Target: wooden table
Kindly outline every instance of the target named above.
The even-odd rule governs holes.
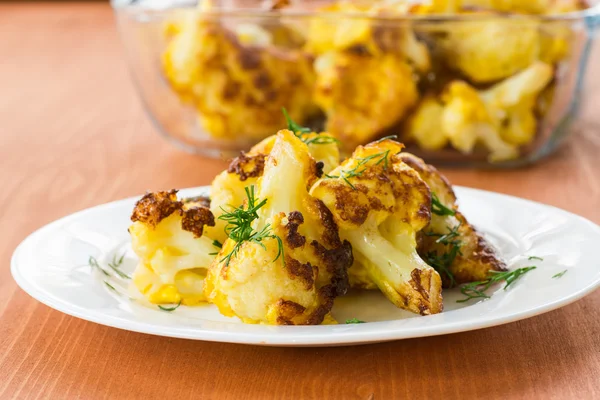
[[[272,348],[171,339],[108,328],[61,314],[35,301],[16,286],[9,273],[10,256],[18,243],[34,230],[55,219],[84,208],[155,189],[204,185],[226,164],[182,153],[159,137],[142,110],[131,84],[108,4],[0,4],[0,181],[4,188],[0,194],[0,398],[96,399],[101,398],[247,399],[252,398],[320,399],[463,398],[600,398],[600,292],[554,312],[512,324],[472,332],[373,345],[332,348]],[[600,115],[597,108],[600,98],[597,94],[584,113],[585,127],[578,137],[552,158],[532,168],[510,171],[445,170],[454,183],[513,194],[561,207],[600,223]]]

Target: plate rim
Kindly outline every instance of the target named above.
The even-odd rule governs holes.
[[[140,196],[133,196],[80,210],[51,222],[39,228],[27,236],[15,249],[11,258],[11,275],[19,287],[34,299],[49,307],[68,315],[91,322],[119,329],[158,336],[217,342],[273,346],[310,347],[364,344],[456,333],[482,329],[510,323],[540,315],[568,305],[594,292],[600,285],[600,275],[582,288],[563,297],[539,306],[511,313],[509,316],[487,316],[475,321],[461,321],[449,322],[433,328],[427,326],[415,327],[408,329],[396,329],[392,326],[382,330],[376,328],[401,322],[403,320],[381,321],[355,325],[329,325],[330,330],[306,335],[307,331],[323,328],[326,326],[277,326],[255,325],[253,326],[263,328],[263,332],[239,332],[227,330],[218,331],[209,329],[171,326],[167,327],[147,322],[94,312],[82,312],[79,305],[54,299],[25,278],[18,269],[18,260],[27,245],[39,236],[59,225],[65,224],[85,213],[117,207],[123,203],[129,203],[137,200]],[[454,189],[460,194],[464,192],[477,197],[486,196],[500,197],[503,201],[514,201],[527,203],[531,206],[546,208],[575,219],[587,225],[600,235],[600,226],[592,221],[578,215],[557,207],[506,194],[455,185]],[[179,193],[192,192],[206,192],[210,189],[209,185],[182,189]],[[335,334],[329,332],[333,326],[341,329]],[[294,333],[286,332],[293,329]]]

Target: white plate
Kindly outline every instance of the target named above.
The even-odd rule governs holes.
[[[236,319],[221,316],[214,306],[182,307],[171,313],[159,310],[156,306],[130,301],[126,293],[126,284],[115,280],[110,282],[121,294],[117,294],[105,285],[99,272],[92,272],[87,262],[91,255],[104,265],[114,256],[127,251],[123,268],[132,271],[136,261],[130,248],[127,230],[131,211],[137,197],[103,205],[79,212],[47,225],[31,235],[19,245],[12,258],[12,274],[17,283],[29,294],[46,305],[73,316],[105,325],[133,331],[165,336],[213,341],[284,346],[324,346],[367,343],[452,333],[494,326],[534,316],[568,304],[592,292],[600,283],[600,258],[597,253],[600,242],[600,227],[580,217],[555,208],[508,196],[466,188],[456,188],[462,212],[496,245],[511,268],[533,265],[538,266],[505,291],[498,285],[490,299],[478,302],[456,303],[463,296],[455,289],[444,292],[445,311],[437,315],[422,317],[397,309],[377,292],[357,293],[337,300],[333,312],[338,321],[356,317],[368,323],[305,327],[248,325]],[[207,188],[181,190],[182,197],[207,193]],[[527,260],[529,256],[543,257],[543,261]],[[565,274],[558,279],[552,276],[565,270]]]

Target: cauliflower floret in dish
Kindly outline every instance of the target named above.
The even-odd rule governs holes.
[[[132,278],[134,286],[153,304],[178,304],[193,305],[206,301],[203,291],[205,273],[215,256],[210,254],[217,252],[218,248],[213,244],[213,240],[203,233],[205,226],[215,226],[214,217],[208,208],[193,202],[185,203],[177,199],[176,190],[148,193],[137,202],[131,218],[133,222],[129,229],[132,241],[132,247],[140,260]]]
[[[320,14],[312,19],[309,25],[305,50],[312,54],[319,55],[334,51],[342,51],[349,50],[375,56],[386,54],[395,54],[403,57],[418,72],[425,73],[430,69],[431,65],[429,53],[426,45],[417,39],[415,34],[408,23],[396,24],[385,24],[374,22],[368,17],[396,15],[407,15],[411,8],[401,4],[377,2],[368,6],[361,6],[347,2],[339,2],[319,9]],[[335,19],[335,13],[349,13],[363,12],[366,17],[362,18],[343,18]]]
[[[340,231],[340,236],[351,243],[356,261],[351,269],[356,276],[366,276],[398,307],[423,315],[435,314],[442,311],[441,279],[438,273],[421,258],[417,252],[416,234],[431,222],[431,195],[428,187],[416,172],[397,157],[404,145],[387,139],[364,146],[359,146],[351,156],[327,176],[318,181],[311,190],[311,194],[320,199],[331,211]]]
[[[339,138],[348,151],[357,145],[368,141],[374,136],[397,123],[418,100],[417,86],[413,78],[413,70],[403,57],[393,54],[386,54],[375,57],[350,51],[334,51],[319,56],[315,63],[317,77],[314,100],[327,114],[326,130],[334,136]]]
[[[316,55],[314,66],[316,75],[316,86],[314,92],[314,101],[326,115],[326,130],[340,139],[344,147],[350,151],[358,145],[366,142],[400,121],[417,101],[417,74],[425,74],[431,67],[429,53],[426,45],[418,40],[408,23],[400,24],[383,24],[367,18],[343,18],[335,21],[335,13],[363,12],[369,16],[406,15],[407,11],[398,6],[381,3],[358,5],[347,2],[339,2],[321,9],[321,15],[312,18],[308,30],[306,50]]]
[[[426,95],[408,119],[406,125],[407,139],[416,141],[422,149],[429,150],[438,150],[444,148],[448,142],[448,136],[443,132],[442,119],[444,111],[444,106],[442,102],[434,96]]]
[[[339,239],[337,227],[329,210],[318,200],[309,195],[308,188],[317,178],[317,164],[308,151],[308,146],[288,129],[278,133],[273,147],[266,160],[262,177],[258,179],[256,185],[246,188],[247,199],[244,206],[233,209],[219,217],[230,222],[227,229],[229,236],[210,268],[206,281],[205,293],[208,299],[217,306],[222,314],[229,316],[238,316],[243,322],[288,325],[320,324],[330,319],[329,315],[335,298],[345,293],[348,287],[347,269],[353,262],[351,245]]]
[[[532,142],[537,129],[537,122],[535,118],[535,106],[537,98],[552,80],[553,70],[550,65],[540,62],[536,62],[526,69],[484,91],[478,91],[464,81],[452,81],[437,100],[429,95],[417,108],[406,124],[406,137],[417,142],[419,146],[431,150],[441,149],[449,142],[453,147],[464,153],[471,153],[477,144],[482,144],[490,153],[489,157],[490,161],[510,160],[518,156],[518,146]]]
[[[281,107],[286,107],[292,117],[301,123],[317,111],[311,101],[311,93],[314,85],[313,60],[310,55],[299,50],[277,48],[270,45],[269,32],[261,30],[260,36],[255,32],[240,31],[238,35],[217,22],[201,18],[198,14],[190,13],[182,21],[177,22],[163,57],[163,67],[166,78],[182,100],[193,104],[196,108],[203,128],[213,137],[228,140],[239,140],[241,135],[250,142],[262,139],[282,126],[285,121],[280,112]]]
[[[508,77],[529,66],[539,58],[540,50],[539,23],[534,20],[527,22],[523,20],[514,21],[498,18],[494,19],[492,14],[491,19],[468,21],[449,27],[445,36],[437,39],[437,45],[445,52],[444,60],[453,68],[459,71],[474,83],[491,83]]]

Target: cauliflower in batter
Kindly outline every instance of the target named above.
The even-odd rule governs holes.
[[[356,261],[351,269],[357,278],[370,280],[398,307],[423,315],[435,314],[442,311],[441,279],[438,273],[421,258],[417,252],[416,234],[429,224],[431,217],[431,195],[427,185],[416,172],[397,157],[403,145],[388,139],[363,146],[359,146],[352,155],[331,173],[317,182],[311,190],[311,194],[322,201],[331,211],[340,231],[340,236],[351,243]]]
[[[193,305],[206,301],[203,291],[205,274],[214,257],[213,253],[219,250],[213,243],[213,239],[206,236],[203,231],[206,226],[215,226],[214,217],[208,208],[193,202],[185,203],[177,199],[176,190],[148,193],[137,202],[131,218],[133,222],[129,229],[132,241],[132,247],[140,260],[132,278],[134,286],[153,304],[178,304]]]
[[[413,70],[403,57],[393,54],[386,54],[375,57],[350,51],[332,51],[318,57],[315,64],[317,75],[315,94],[315,101],[327,114],[326,130],[336,137],[340,138],[342,144],[349,150],[368,141],[381,132],[397,123],[418,100],[418,94],[416,84],[413,78]]]
[[[246,197],[245,188],[256,184],[263,173],[266,161],[277,138],[276,134],[272,135],[251,148],[249,152],[243,152],[231,161],[229,168],[216,176],[211,185],[211,198],[210,207],[213,214],[217,218],[215,227],[208,228],[210,236],[222,242],[228,237],[224,230],[226,223],[218,218],[223,213],[223,209],[230,206],[237,207],[243,204]],[[332,136],[325,132],[321,133],[310,132],[307,128],[300,127],[304,132],[298,131],[294,133],[306,144],[311,155],[317,162],[317,176],[327,173],[339,165],[340,156],[337,142]],[[290,120],[292,126],[296,124]]]
[[[237,316],[245,322],[286,325],[319,324],[327,320],[335,298],[345,293],[348,287],[347,269],[353,262],[351,245],[339,239],[337,227],[330,212],[324,204],[308,194],[308,188],[317,178],[317,164],[311,155],[306,144],[291,131],[283,130],[278,133],[274,144],[265,162],[263,173],[254,186],[247,187],[245,191],[247,198],[244,206],[231,209],[220,217],[229,223],[227,230],[229,236],[210,268],[206,281],[205,292],[208,299],[217,306],[224,315]]]
[[[444,61],[475,83],[490,83],[506,78],[529,66],[539,58],[540,52],[539,22],[534,20],[528,21],[521,20],[515,21],[494,17],[480,21],[471,21],[449,27],[446,32],[446,36],[437,40],[437,44],[445,54]]]
[[[549,84],[553,77],[553,70],[550,65],[540,62],[536,62],[528,68],[486,90],[478,91],[464,81],[455,81],[449,84],[439,99],[429,96],[419,105],[407,123],[407,136],[426,149],[437,150],[445,146],[448,142],[455,148],[464,153],[471,153],[477,144],[481,144],[490,152],[489,159],[493,161],[509,160],[518,156],[518,146],[529,143],[533,138],[537,129],[537,123],[534,112],[537,99],[540,94]]]
[[[445,287],[452,287],[463,283],[486,280],[490,271],[506,271],[506,265],[497,257],[494,249],[486,240],[467,220],[458,209],[455,195],[451,185],[447,180],[436,168],[427,164],[421,159],[409,153],[402,153],[397,156],[417,172],[429,187],[434,197],[431,222],[418,234],[418,251],[425,261],[439,272]]]
[[[183,101],[193,104],[197,109],[202,127],[213,137],[228,140],[243,140],[254,142],[264,138],[281,127],[285,121],[280,112],[281,107],[286,107],[292,117],[302,123],[316,111],[311,99],[315,79],[312,67],[313,58],[300,50],[278,48],[270,45],[270,32],[259,30],[260,34],[242,29],[236,34],[219,23],[208,19],[201,19],[197,13],[190,13],[185,18],[175,24],[176,28],[171,28],[172,34],[163,57],[163,68],[167,80]]]

